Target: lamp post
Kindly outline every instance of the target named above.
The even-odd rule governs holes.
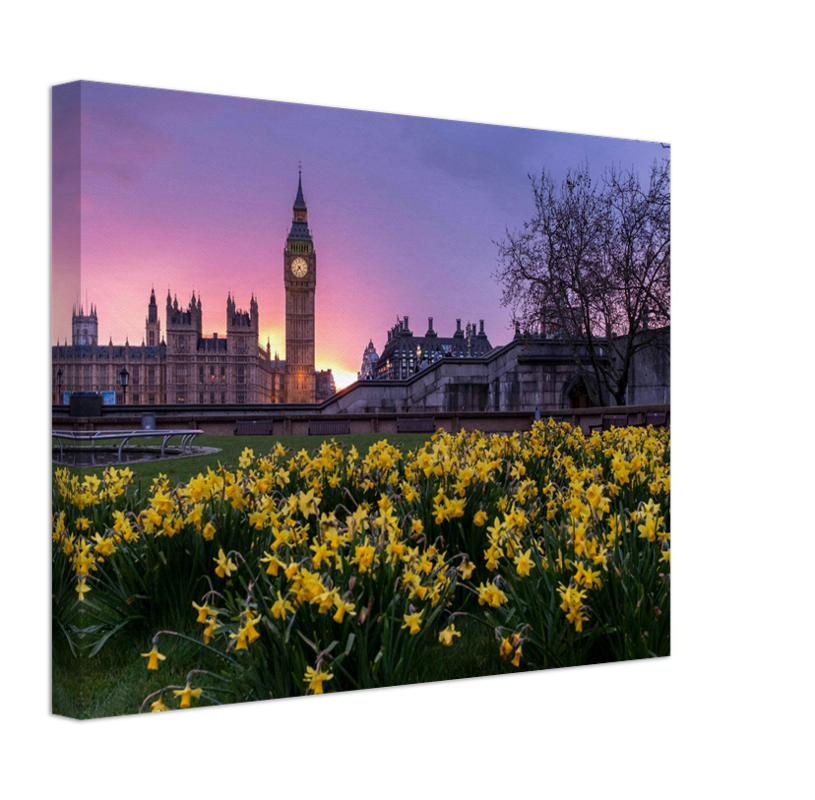
[[[126,391],[129,380],[129,374],[124,365],[119,374],[119,381],[123,389],[123,405],[126,405]]]
[[[56,376],[58,391],[59,405],[63,404],[62,392],[61,390],[63,373],[62,372],[61,367],[59,367]]]

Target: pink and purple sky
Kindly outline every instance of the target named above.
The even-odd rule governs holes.
[[[226,294],[231,291],[239,308],[248,309],[252,291],[259,301],[260,339],[285,359],[283,252],[297,187],[298,163],[302,163],[304,191],[317,258],[316,325],[316,367],[333,369],[338,389],[354,380],[369,338],[380,353],[396,317],[408,315],[413,332],[423,334],[430,316],[439,335],[452,335],[457,320],[484,323],[493,347],[511,339],[510,311],[500,306],[501,291],[492,276],[496,267],[496,241],[534,213],[528,173],[539,175],[543,167],[562,179],[567,169],[587,160],[594,178],[612,164],[638,171],[645,182],[652,162],[667,152],[654,143],[88,82],[56,86],[53,93],[52,342],[70,340],[71,306],[80,302],[98,306],[100,342],[141,344],[151,287],[155,287],[164,332],[164,305],[168,287],[185,308],[193,291],[202,298],[204,335],[225,334]]]

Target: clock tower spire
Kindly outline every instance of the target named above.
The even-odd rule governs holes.
[[[298,189],[293,207],[293,220],[284,251],[284,282],[286,297],[286,400],[290,403],[314,403],[316,399],[315,364],[315,323],[316,256],[310,231],[308,227],[307,210],[302,187],[302,173],[299,169]]]

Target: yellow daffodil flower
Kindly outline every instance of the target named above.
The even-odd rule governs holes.
[[[273,605],[271,610],[275,619],[281,619],[286,620],[286,612],[294,613],[295,609],[288,600],[284,600],[279,591],[277,593],[278,600]]]
[[[148,664],[147,666],[148,670],[158,670],[158,662],[166,659],[165,655],[159,653],[155,644],[149,653],[141,654],[142,657],[148,658]]]
[[[190,702],[193,697],[197,699],[201,696],[203,689],[201,688],[191,689],[189,682],[188,682],[183,690],[173,690],[174,695],[181,698],[180,704],[180,708],[190,708]]]
[[[206,624],[208,621],[208,617],[214,614],[216,612],[207,605],[200,606],[193,601],[192,606],[199,612],[197,617],[196,622]]]
[[[151,704],[151,713],[156,712],[160,712],[169,710],[169,707],[165,705],[161,696],[157,700]]]
[[[455,636],[461,637],[461,633],[455,630],[455,625],[453,623],[439,633],[439,642],[446,646],[451,646]]]
[[[514,562],[516,565],[516,571],[519,576],[524,577],[528,576],[535,565],[531,557],[531,547],[527,551],[515,557]]]
[[[214,632],[217,628],[221,627],[217,620],[217,617],[213,616],[207,620],[207,626],[203,632],[203,640],[205,645],[208,645],[211,640],[212,636]]]
[[[311,667],[307,667],[304,679],[309,685],[307,691],[312,691],[316,695],[323,694],[323,682],[333,679],[333,673],[318,671]]]
[[[424,612],[424,608],[420,611],[412,614],[405,614],[403,617],[405,624],[401,627],[402,629],[409,628],[410,635],[414,635],[420,633],[420,622]]]
[[[237,570],[237,566],[230,558],[229,560],[221,547],[217,558],[213,559],[218,565],[215,571],[218,576],[222,578],[229,577],[233,572]]]

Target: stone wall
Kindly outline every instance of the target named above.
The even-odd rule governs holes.
[[[637,352],[632,360],[629,376],[627,405],[644,404],[670,404],[670,328],[666,327],[653,332],[655,340],[653,345]]]
[[[192,409],[177,405],[164,407],[157,412],[155,407],[144,407],[156,415],[157,437],[161,430],[201,429],[209,436],[233,435],[237,420],[274,419],[274,436],[307,435],[309,431],[309,420],[316,418],[314,413],[298,412],[251,413],[208,406]],[[537,414],[525,412],[487,412],[442,413],[424,415],[433,419],[434,427],[451,432],[478,430],[487,433],[507,433],[530,430]],[[136,407],[121,408],[103,407],[102,417],[72,418],[60,415],[52,417],[52,430],[67,431],[125,431],[139,429],[139,421]],[[390,413],[346,415],[341,418],[349,421],[351,434],[372,433],[387,436],[397,433],[399,417],[408,415]],[[559,414],[554,411],[540,413],[544,422],[549,415],[580,429],[588,436],[592,427],[600,425],[604,413],[621,413],[619,408],[604,407],[564,410]],[[626,406],[629,424],[643,424],[648,412],[667,412],[670,425],[670,407],[665,405]],[[268,436],[258,435],[257,440],[260,447],[269,440]],[[321,438],[315,435],[315,442]]]
[[[537,409],[558,410],[571,408],[570,391],[582,381],[569,344],[559,340],[525,339],[521,337],[481,358],[444,358],[406,380],[361,381],[340,392],[322,405],[319,413],[326,414],[498,412],[533,412]],[[628,405],[647,404],[666,404],[670,402],[670,328],[651,333],[656,337],[656,346],[637,351],[630,370]]]
[[[428,367],[405,381],[365,381],[354,384],[328,400],[320,410],[322,414],[349,414],[426,412],[432,413],[479,412],[533,412],[537,409],[561,409],[568,406],[568,388],[579,378],[569,345],[551,340],[517,340],[493,351],[485,358],[446,358]]]

